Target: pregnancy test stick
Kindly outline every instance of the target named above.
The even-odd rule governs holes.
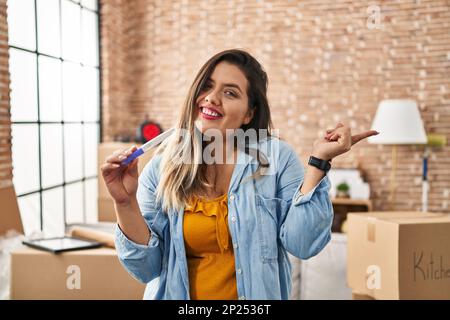
[[[123,165],[127,165],[131,163],[132,161],[152,148],[158,145],[164,140],[167,138],[174,132],[175,128],[172,128],[164,132],[147,142],[139,148],[136,150],[129,156],[124,160],[120,163]]]

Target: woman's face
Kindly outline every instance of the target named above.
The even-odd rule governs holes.
[[[236,66],[226,62],[220,62],[215,68],[211,76],[207,81],[204,88],[196,102],[197,111],[196,120],[196,127],[203,133],[209,129],[219,129],[225,138],[226,129],[237,129],[251,121],[253,114],[248,105],[247,87],[248,85],[247,80],[243,72]]]

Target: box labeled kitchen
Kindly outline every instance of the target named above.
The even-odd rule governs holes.
[[[349,213],[348,218],[348,259],[347,282],[353,291],[379,299],[450,299],[450,215],[437,213],[407,212],[369,212],[367,213]]]

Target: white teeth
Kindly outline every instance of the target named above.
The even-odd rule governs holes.
[[[203,111],[201,112],[207,115],[219,117],[220,115],[217,113],[210,110],[206,108],[202,108],[201,110]]]

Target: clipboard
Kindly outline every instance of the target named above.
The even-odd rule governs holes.
[[[43,238],[39,239],[28,239],[21,242],[30,247],[37,249],[51,252],[57,254],[62,252],[78,250],[89,249],[97,248],[102,246],[102,243],[73,237],[64,236],[64,237]]]

